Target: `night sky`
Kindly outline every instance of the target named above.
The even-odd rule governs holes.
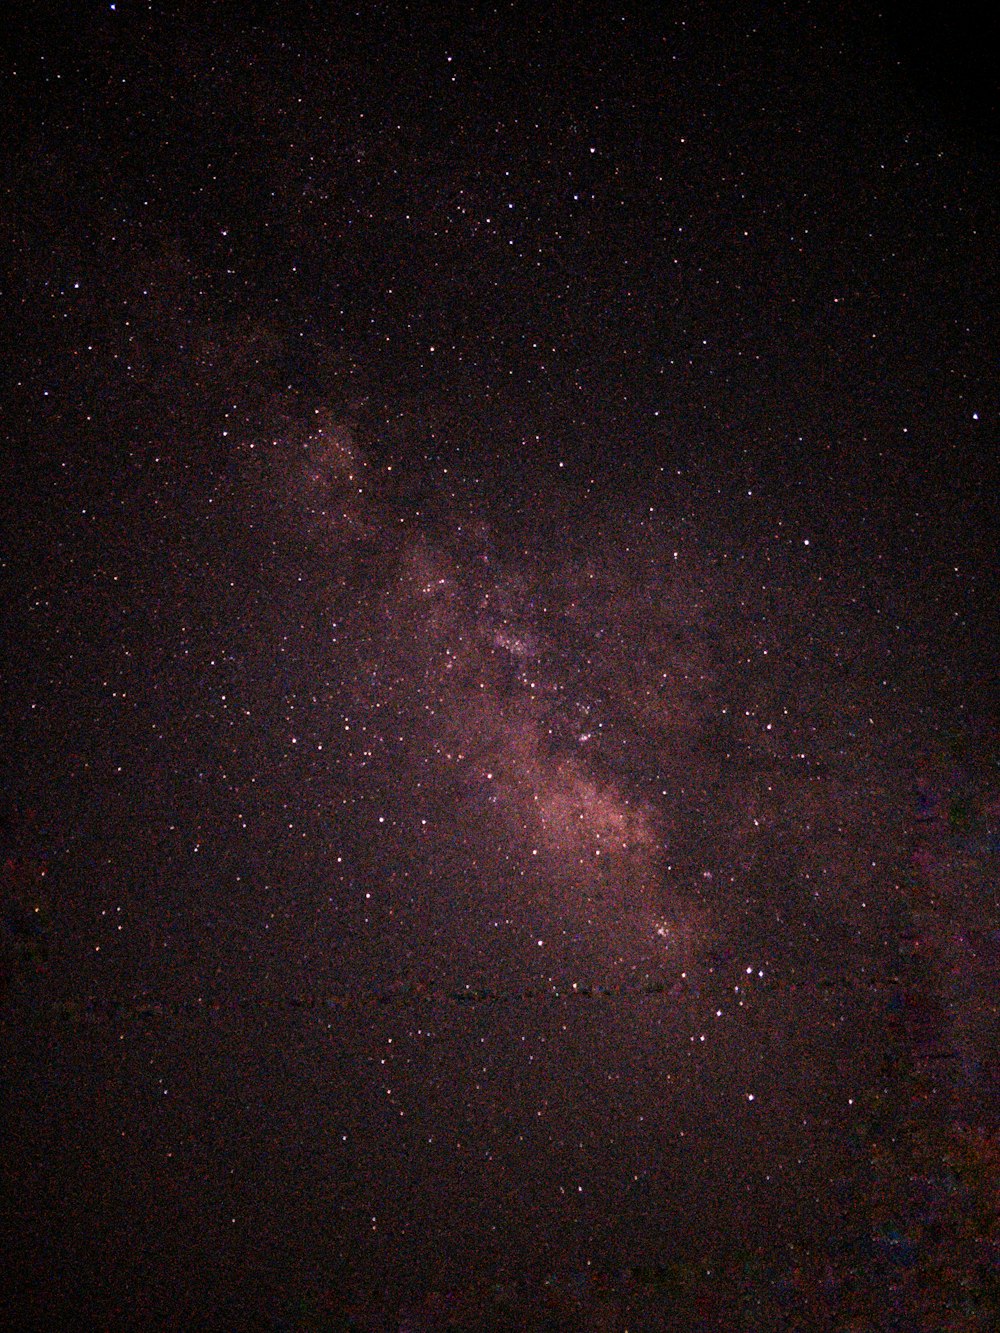
[[[2,36],[3,391],[0,1000],[4,1328],[384,1330],[990,1329],[1000,1315],[1000,712],[997,680],[1000,120],[992,39],[953,5],[915,25],[906,8],[794,6],[156,5],[26,5]]]

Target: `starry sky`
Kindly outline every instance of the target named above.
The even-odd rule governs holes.
[[[847,1326],[872,1291],[890,1298],[895,1328],[938,1328],[947,1210],[1000,1182],[997,985],[1000,981],[1000,718],[997,713],[998,130],[991,36],[965,18],[843,6],[163,5],[27,5],[3,37],[4,404],[2,1036],[7,1326],[124,1329],[762,1328]],[[983,1209],[950,1270],[977,1274],[968,1327],[983,1327],[1000,1246]]]

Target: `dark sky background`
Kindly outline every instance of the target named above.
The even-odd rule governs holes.
[[[883,1328],[937,1328],[949,1292],[936,1259],[953,1205],[940,1166],[914,1202],[904,1141],[996,1143],[1000,720],[997,716],[998,110],[992,39],[951,5],[932,18],[833,6],[157,6],[28,4],[5,30],[2,79],[3,359],[3,1119],[8,1328],[745,1328],[842,1326],[872,1292],[886,1301]],[[996,1272],[998,1248],[982,1221],[952,1269]],[[965,1327],[989,1327],[987,1277]]]

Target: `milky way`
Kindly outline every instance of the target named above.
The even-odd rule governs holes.
[[[451,498],[444,520],[433,525],[382,492],[387,475],[370,466],[347,426],[319,425],[293,446],[274,445],[276,462],[288,488],[290,516],[333,570],[348,556],[362,572],[363,591],[347,632],[357,647],[351,707],[367,710],[375,745],[389,740],[406,764],[413,806],[434,812],[419,822],[421,839],[440,839],[479,879],[475,909],[499,931],[513,931],[545,955],[541,966],[554,982],[588,982],[680,974],[705,913],[668,881],[680,840],[679,780],[714,690],[713,656],[698,621],[698,594],[687,551],[683,561],[663,526],[642,520],[615,545],[601,536],[588,553],[568,551],[549,539],[501,552],[483,501]]]
[[[771,584],[780,548],[720,554],[697,540],[690,495],[684,509],[612,497],[599,507],[585,477],[556,529],[528,513],[512,523],[502,495],[441,465],[423,490],[377,453],[377,434],[319,413],[243,449],[251,485],[277,494],[289,549],[313,590],[323,628],[314,669],[327,686],[313,723],[349,780],[376,784],[384,804],[375,833],[385,846],[382,878],[363,884],[369,911],[384,912],[380,981],[390,983],[403,955],[425,981],[486,984],[509,991],[538,980],[554,985],[672,985],[699,968],[722,972],[761,959],[796,970],[822,960],[846,931],[864,951],[874,937],[861,905],[889,830],[872,817],[871,791],[860,791],[852,776],[872,725],[869,702],[836,666],[841,652],[860,650],[842,625],[832,636],[815,620],[815,600],[854,603],[845,579],[811,589],[785,564],[780,599]],[[571,490],[555,464],[550,501]],[[832,916],[825,905],[835,888],[840,906]],[[800,560],[817,560],[806,539]]]

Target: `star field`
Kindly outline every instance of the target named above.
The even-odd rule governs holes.
[[[997,825],[995,87],[958,16],[945,38],[899,16],[692,8],[524,14],[505,9],[199,10],[116,3],[73,23],[45,4],[18,19],[5,46],[4,214],[11,243],[3,353],[11,374],[4,495],[3,970],[5,1325],[13,1328],[724,1329],[991,1327],[997,1292]]]

